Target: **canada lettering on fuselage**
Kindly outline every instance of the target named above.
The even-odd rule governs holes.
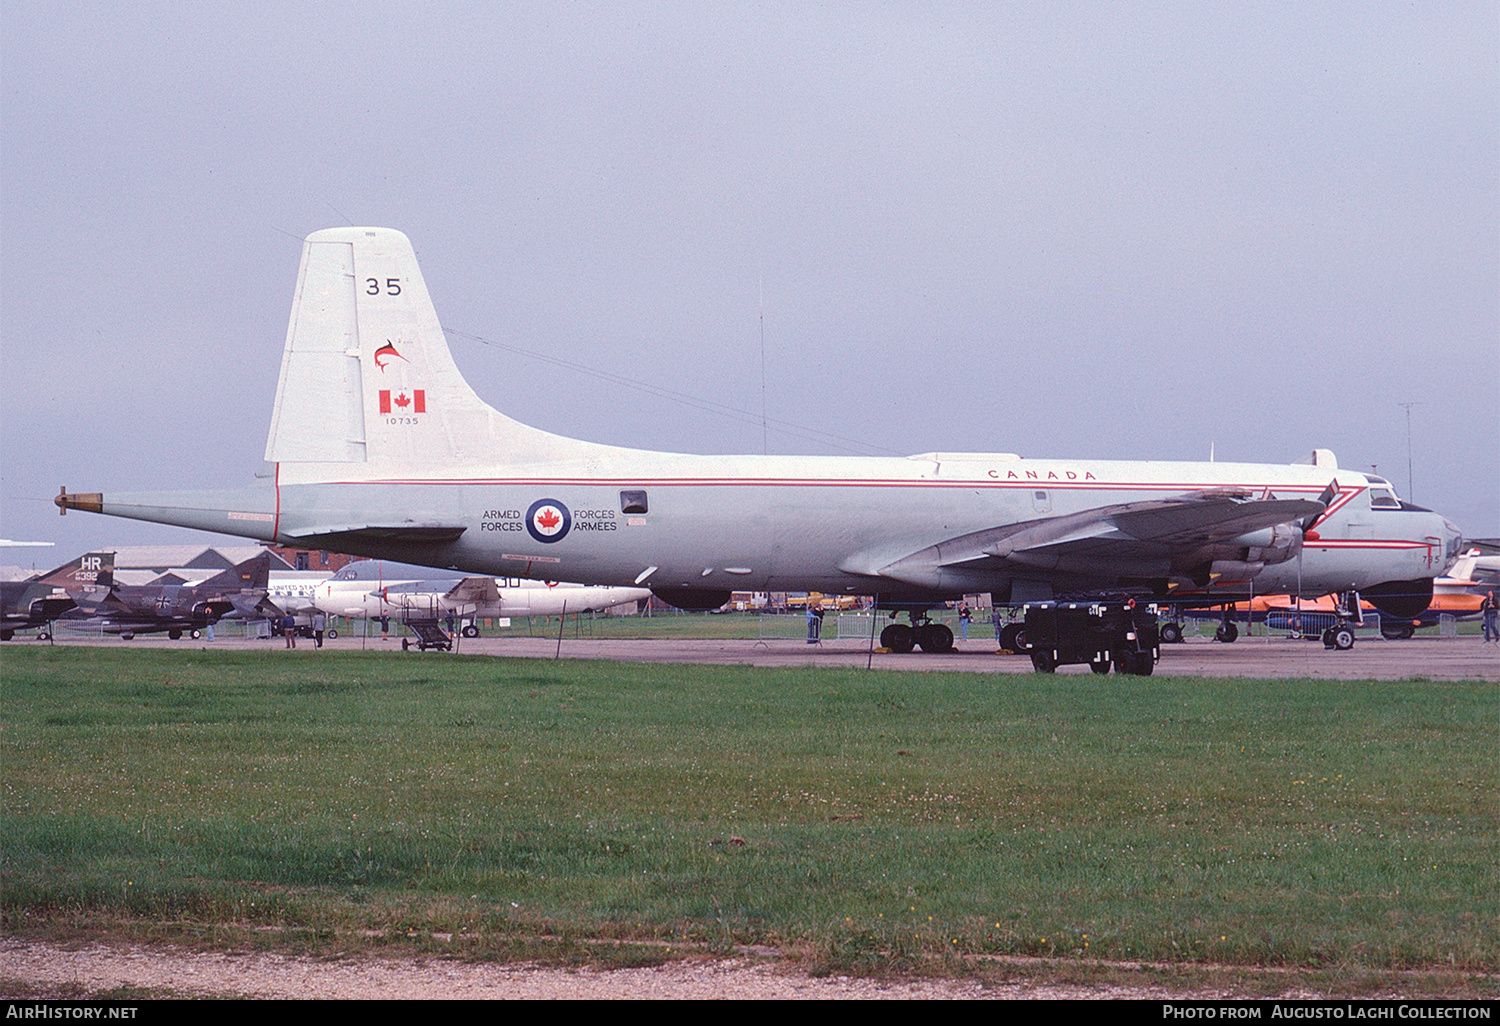
[[[1067,470],[1062,471],[1060,477],[1057,471],[1047,470],[1044,477],[1041,470],[1025,470],[1019,474],[1013,469],[1006,471],[1003,476],[1000,471],[993,469],[987,471],[987,476],[992,479],[1015,480],[1084,480],[1093,481],[1097,479],[1091,471],[1084,471],[1081,477],[1078,472]]]

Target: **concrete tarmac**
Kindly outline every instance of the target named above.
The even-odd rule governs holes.
[[[1478,635],[1400,640],[1360,639],[1350,652],[1327,651],[1321,643],[1274,635],[1243,637],[1229,645],[1198,637],[1177,645],[1163,645],[1155,674],[1165,676],[1408,680],[1500,682],[1500,645],[1486,645]],[[832,640],[809,646],[804,640],[611,640],[562,638],[560,648],[557,638],[485,637],[458,640],[458,654],[504,657],[589,659],[653,663],[687,663],[773,667],[824,666],[896,670],[1031,674],[1029,657],[998,654],[992,641],[958,641],[954,652],[943,654],[870,652],[867,641]],[[115,638],[72,638],[60,630],[58,644],[148,647],[178,650],[252,650],[285,651],[283,639],[235,639],[171,641],[160,635],[140,636],[128,642]],[[400,640],[343,636],[325,642],[325,651],[387,651],[403,658],[441,660],[444,652],[401,651]],[[297,656],[318,653],[310,640],[298,639]],[[1060,667],[1059,674],[1091,674],[1086,664]],[[5,646],[43,644],[18,638]]]

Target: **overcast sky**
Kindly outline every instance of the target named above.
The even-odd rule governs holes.
[[[393,226],[410,235],[459,364],[480,395],[522,422],[595,441],[698,453],[1001,451],[1033,456],[1289,462],[1318,446],[1408,492],[1408,411],[1413,499],[1447,514],[1471,536],[1500,536],[1500,23],[1493,2],[1427,4],[457,3],[40,3],[0,2],[3,421],[0,538],[56,541],[55,550],[0,550],[0,563],[53,565],[92,546],[214,542],[211,535],[55,510],[55,493],[248,485],[262,458],[303,235],[341,224]],[[767,415],[806,430],[762,434],[762,384]],[[704,401],[688,405],[621,379]]]

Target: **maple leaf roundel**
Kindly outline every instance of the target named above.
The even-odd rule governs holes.
[[[527,511],[525,524],[529,533],[537,541],[550,544],[561,540],[569,532],[572,520],[571,513],[565,505],[557,500],[548,498],[535,501]]]

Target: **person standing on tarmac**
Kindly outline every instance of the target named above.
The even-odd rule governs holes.
[[[807,644],[818,644],[820,640],[821,625],[824,614],[820,604],[810,602],[807,608]]]

